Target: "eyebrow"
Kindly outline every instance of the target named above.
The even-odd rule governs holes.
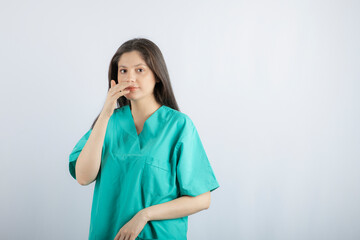
[[[133,66],[135,67],[141,65],[147,66],[145,64],[141,63],[138,64]],[[121,68],[119,67],[125,67],[126,69],[126,66],[124,65],[120,65],[117,67]]]

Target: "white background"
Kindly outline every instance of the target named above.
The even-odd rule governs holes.
[[[359,64],[360,60],[360,6],[359,1],[159,1],[2,1],[0,8],[0,80],[1,113],[0,239],[87,239],[94,183],[86,187],[79,185],[70,175],[68,168],[68,157],[76,143],[90,127],[105,102],[107,90],[107,73],[111,57],[122,43],[134,37],[145,37],[156,43],[163,53],[180,110],[190,116],[197,128],[220,186],[213,194],[210,209],[189,216],[188,239],[301,240],[360,239],[360,146]]]

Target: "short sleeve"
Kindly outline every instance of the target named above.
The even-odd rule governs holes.
[[[179,184],[180,196],[187,195],[195,197],[203,193],[217,189],[219,185],[209,161],[202,143],[196,128],[192,123],[190,128],[189,126],[186,131],[185,129],[184,135],[180,140],[176,146],[175,150],[177,158],[177,164],[176,171],[177,177],[177,183]]]
[[[69,169],[71,176],[75,179],[76,179],[75,168],[76,162],[78,158],[90,135],[92,131],[92,128],[85,133],[77,143],[73,149],[69,156]]]

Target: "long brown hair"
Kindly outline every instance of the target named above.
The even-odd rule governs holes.
[[[114,55],[111,59],[108,74],[108,92],[111,86],[111,80],[115,80],[116,84],[119,82],[117,77],[118,71],[118,62],[123,53],[131,52],[135,50],[138,51],[143,59],[154,74],[156,82],[154,89],[154,96],[156,101],[161,105],[165,105],[175,110],[180,111],[173,92],[166,64],[162,54],[158,46],[154,43],[148,39],[144,38],[135,38],[125,42],[119,47]],[[118,108],[130,104],[130,100],[128,100],[125,96],[121,96],[121,97],[117,99],[117,104]],[[92,130],[97,120],[101,113],[101,111],[92,124],[91,128]]]

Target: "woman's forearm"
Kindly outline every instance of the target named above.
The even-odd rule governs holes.
[[[178,218],[191,215],[202,210],[208,209],[210,205],[210,191],[194,197],[190,196],[183,196],[167,202],[151,206],[146,208],[141,211],[147,221],[157,220]]]
[[[100,169],[102,152],[103,145],[109,118],[100,114],[86,143],[79,155],[76,162],[75,169],[76,180],[77,180],[79,184],[83,185],[87,185],[94,181],[96,178]]]

